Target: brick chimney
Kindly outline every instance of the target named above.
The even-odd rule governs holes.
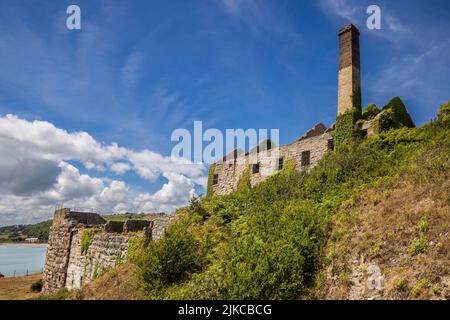
[[[338,33],[339,39],[339,67],[338,90],[338,115],[345,112],[353,107],[352,97],[353,93],[361,89],[360,68],[360,53],[359,38],[360,32],[352,23],[343,27]]]

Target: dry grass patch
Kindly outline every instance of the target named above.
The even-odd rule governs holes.
[[[449,258],[450,246],[449,242],[450,204],[448,197],[449,180],[441,185],[416,186],[406,182],[392,190],[372,189],[365,192],[356,206],[347,211],[342,211],[336,216],[333,228],[333,235],[326,248],[328,267],[318,286],[318,298],[339,299],[450,299],[449,276]],[[382,288],[378,290],[370,290],[366,284],[368,278],[367,269],[373,264],[381,269]]]
[[[107,272],[95,280],[87,284],[80,290],[73,291],[70,295],[68,299],[79,300],[137,300],[145,298],[141,293],[137,272],[137,267],[130,263],[125,263]]]
[[[37,298],[40,296],[40,293],[32,292],[31,289],[31,285],[35,282],[42,278],[42,273],[36,273],[28,276],[10,277],[0,278],[0,300],[25,300]]]

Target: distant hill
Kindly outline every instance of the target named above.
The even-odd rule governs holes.
[[[103,218],[108,221],[124,221],[133,219],[134,220],[143,220],[148,219],[154,217],[162,216],[166,213],[120,213],[122,214],[104,215]]]
[[[35,224],[23,225],[16,225],[0,227],[0,242],[21,242],[28,238],[38,238],[40,242],[45,242],[48,240],[49,232],[52,223],[52,219]]]

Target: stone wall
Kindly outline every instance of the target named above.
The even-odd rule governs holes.
[[[324,155],[329,148],[329,142],[332,138],[331,134],[323,124],[317,124],[300,138],[288,145],[266,151],[240,155],[234,159],[216,163],[214,174],[218,176],[218,183],[212,186],[215,195],[226,195],[236,190],[237,185],[244,171],[249,167],[250,173],[250,181],[253,186],[263,181],[272,175],[279,171],[279,159],[282,159],[284,164],[290,161],[295,161],[297,170],[307,170],[315,166]],[[302,153],[308,150],[310,157],[309,165],[302,165]],[[252,164],[259,164],[259,172],[253,173]]]
[[[63,288],[70,290],[78,288],[120,263],[126,260],[126,255],[130,238],[134,236],[142,237],[147,236],[152,240],[160,239],[164,235],[165,229],[177,219],[175,215],[153,217],[148,221],[127,220],[122,228],[112,227],[111,223],[107,223],[100,215],[93,213],[72,212],[68,209],[60,209],[55,211],[53,222],[50,232],[47,252],[43,275],[43,294],[53,294]],[[89,241],[86,249],[82,252],[83,234]],[[123,233],[118,229],[124,229]]]
[[[68,209],[64,208],[55,211],[53,222],[50,231],[46,259],[43,274],[43,292],[49,294],[53,293],[66,286],[67,271],[72,244],[72,239],[80,226],[98,226],[106,221],[95,213],[85,213],[73,212]]]
[[[81,251],[81,239],[86,228],[81,228],[76,231],[72,238],[72,244],[70,250],[65,287],[70,290],[80,288],[83,284],[88,282],[125,260],[128,247],[128,243],[131,236],[129,233],[125,235],[113,233],[106,233],[99,229],[92,229],[94,232],[87,251],[83,253]]]

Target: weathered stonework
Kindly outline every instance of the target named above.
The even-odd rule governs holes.
[[[332,146],[332,137],[330,131],[322,124],[318,124],[300,138],[288,145],[262,152],[256,152],[248,154],[242,154],[233,159],[216,163],[214,175],[217,175],[218,183],[213,186],[213,191],[215,195],[226,195],[236,190],[238,183],[246,169],[250,168],[250,178],[251,186],[258,184],[277,172],[281,161],[283,165],[290,161],[295,161],[297,170],[308,170],[314,167],[317,163]],[[259,172],[253,172],[252,167],[253,164],[259,164]],[[309,160],[306,165],[302,160],[305,156],[305,152],[309,154]]]
[[[72,212],[68,209],[60,209],[55,212],[52,226],[50,232],[47,252],[43,275],[43,294],[53,294],[63,288],[70,290],[79,288],[84,284],[92,280],[125,260],[129,241],[132,236],[147,237],[151,240],[157,240],[163,236],[166,228],[175,220],[177,216],[169,216],[159,217],[151,221],[141,220],[129,220],[124,223],[107,223],[100,215],[93,213]],[[90,235],[87,249],[82,253],[83,234],[88,231]]]

